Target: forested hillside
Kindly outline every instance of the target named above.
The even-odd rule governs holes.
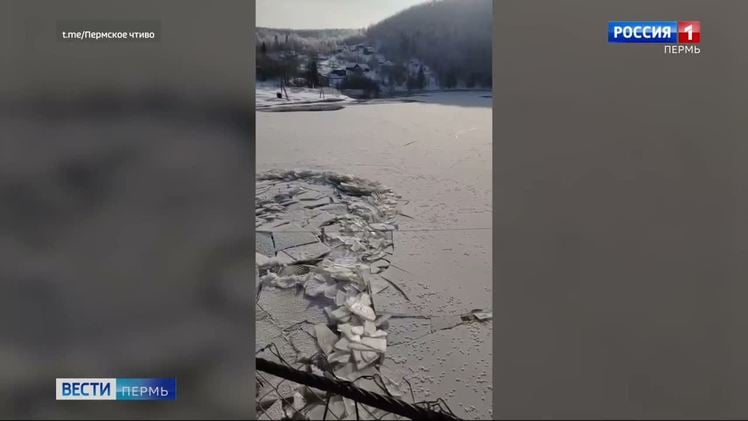
[[[322,57],[331,68],[351,66],[355,63],[365,64],[375,71],[364,76],[389,89],[406,84],[408,90],[428,87],[453,88],[491,87],[492,68],[492,0],[433,0],[411,7],[365,29],[335,29],[303,30],[256,28],[257,76],[260,81],[282,77],[288,80],[298,77],[306,77],[309,84],[317,84],[318,57]],[[362,55],[356,48],[362,47],[368,50]]]
[[[492,20],[492,0],[440,0],[427,2],[407,9],[368,28],[365,35],[367,41],[377,46],[382,53],[396,61],[405,61],[412,57],[419,58],[433,69],[439,77],[440,84],[449,87],[456,84],[468,86],[491,86]]]

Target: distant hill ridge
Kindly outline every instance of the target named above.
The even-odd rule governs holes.
[[[306,30],[258,27],[256,30],[256,43],[259,48],[264,42],[266,49],[270,50],[283,48],[303,52],[327,52],[332,49],[352,38],[361,35],[362,30],[350,29],[318,29]]]

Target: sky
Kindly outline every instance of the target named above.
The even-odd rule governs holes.
[[[256,26],[263,27],[297,29],[342,29],[346,28],[359,29],[380,21],[396,13],[409,7],[430,0],[256,0]]]

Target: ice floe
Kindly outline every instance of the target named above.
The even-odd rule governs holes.
[[[389,267],[393,240],[392,232],[398,228],[396,219],[398,198],[391,190],[375,182],[337,173],[316,171],[273,171],[258,175],[256,203],[256,223],[257,239],[256,256],[260,287],[258,303],[263,309],[277,291],[299,290],[310,305],[305,309],[288,309],[293,315],[302,311],[323,312],[327,319],[326,323],[315,323],[313,329],[314,345],[328,364],[316,365],[311,358],[311,372],[325,371],[347,381],[365,376],[378,374],[387,349],[388,314],[378,314],[376,310],[376,295],[390,286],[378,274]],[[386,380],[387,390],[396,390],[400,382],[390,371]],[[303,394],[296,392],[293,396],[294,408],[306,402]],[[283,319],[284,312],[282,308],[273,312],[274,319]],[[346,403],[341,401],[337,404],[342,410]]]
[[[397,354],[397,346],[420,337],[467,323],[480,323],[492,320],[492,312],[477,309],[465,314],[414,315],[410,312],[402,312],[385,300],[385,296],[409,299],[392,274],[393,232],[399,229],[397,223],[399,196],[378,183],[352,176],[323,171],[270,171],[258,176],[256,200],[256,256],[259,288],[258,307],[269,312],[281,331],[267,340],[287,336],[293,349],[292,358],[306,365],[309,372],[350,381],[359,381],[357,385],[377,393],[403,396],[405,382],[401,374],[385,365],[385,355],[391,346],[391,353]],[[314,417],[325,404],[301,386],[288,396],[283,410],[292,418],[294,408],[304,404],[307,418]],[[352,401],[337,398],[328,406],[346,416],[355,416]],[[305,326],[300,334],[288,333],[287,329],[300,325]],[[365,383],[370,376],[380,377],[378,383]],[[267,406],[277,412],[277,405],[271,402]]]

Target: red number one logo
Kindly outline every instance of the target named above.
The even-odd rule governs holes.
[[[700,21],[678,21],[678,44],[695,44],[700,42]]]

